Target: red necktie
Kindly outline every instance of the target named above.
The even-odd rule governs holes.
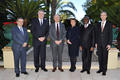
[[[103,26],[104,22],[102,22],[101,26],[101,30],[103,33]]]
[[[58,41],[59,39],[59,28],[57,23],[57,32],[56,30],[57,36]]]

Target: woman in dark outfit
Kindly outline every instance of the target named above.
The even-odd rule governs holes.
[[[79,52],[80,38],[80,27],[76,26],[76,19],[72,18],[70,21],[71,27],[68,28],[67,35],[66,35],[68,46],[68,50],[70,58],[71,66],[69,70],[69,71],[74,72],[76,70],[76,66],[77,56],[79,56]]]

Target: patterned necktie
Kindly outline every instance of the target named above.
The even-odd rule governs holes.
[[[22,27],[20,27],[20,30],[23,35],[24,35],[24,32]]]
[[[57,34],[57,38],[59,41],[59,28],[57,23],[57,27],[56,34],[57,32],[56,36]]]

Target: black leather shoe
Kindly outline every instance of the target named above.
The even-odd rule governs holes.
[[[87,70],[81,70],[80,72],[82,73],[86,71]]]
[[[105,76],[106,76],[106,72],[103,72],[102,75]]]
[[[42,68],[40,69],[46,72],[49,71],[45,68]]]
[[[75,68],[70,68],[69,71],[71,72],[73,72],[77,69]]]
[[[99,70],[95,73],[101,73],[103,71]]]
[[[90,71],[87,71],[87,74],[90,74]]]
[[[21,74],[29,75],[28,74],[28,72],[21,72]]]
[[[38,72],[39,70],[39,68],[37,68],[36,67],[35,72]]]
[[[57,68],[55,68],[57,67],[53,68],[52,72],[55,72]]]
[[[19,77],[20,75],[21,74],[16,74],[16,77]]]

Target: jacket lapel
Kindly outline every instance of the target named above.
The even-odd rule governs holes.
[[[104,32],[107,26],[107,21],[106,21],[103,31]]]
[[[18,27],[19,26],[16,27],[18,34],[21,34],[19,35],[24,36]],[[25,35],[25,31],[23,27],[23,29]]]

